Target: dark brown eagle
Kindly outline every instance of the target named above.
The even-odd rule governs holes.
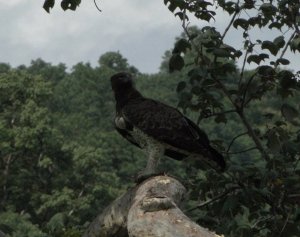
[[[210,146],[207,135],[193,122],[176,109],[160,102],[142,96],[140,92],[135,89],[132,77],[129,73],[121,72],[111,76],[111,83],[116,102],[116,113],[114,121],[116,130],[126,139],[135,145],[145,150],[148,155],[148,160],[146,168],[138,176],[148,177],[156,173],[156,167],[160,157],[164,155],[177,160],[182,160],[186,158],[191,157],[198,159],[204,163],[216,169],[224,170],[225,166],[225,162],[223,156]]]

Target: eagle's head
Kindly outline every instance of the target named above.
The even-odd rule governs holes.
[[[111,84],[112,88],[115,92],[118,91],[126,89],[129,89],[133,87],[133,79],[130,73],[124,72],[119,72],[121,73],[114,74],[111,78]]]

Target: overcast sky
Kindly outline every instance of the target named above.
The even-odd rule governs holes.
[[[32,59],[41,58],[46,61],[55,64],[62,62],[70,67],[79,62],[89,62],[93,65],[97,64],[98,57],[107,51],[119,51],[128,61],[142,72],[147,73],[157,72],[164,52],[172,47],[175,39],[182,31],[180,20],[174,17],[161,0],[97,0],[102,12],[97,11],[92,0],[83,0],[76,12],[70,11],[63,12],[57,0],[55,6],[49,14],[42,9],[43,1],[31,0],[0,0],[0,62],[5,62],[15,66],[22,64],[28,65]],[[226,40],[234,46],[242,44],[242,39],[237,38],[235,32],[231,32],[233,36]],[[292,68],[297,69],[300,64],[300,56],[292,58]],[[228,22],[217,19],[218,27],[222,28]],[[201,22],[195,21],[191,23],[201,26]],[[257,32],[261,35],[269,34],[269,32]],[[221,18],[225,16],[221,14],[217,16]]]
[[[181,33],[180,21],[174,17],[164,5],[162,0],[105,0],[97,1],[102,12],[97,11],[92,0],[83,0],[76,12],[70,11],[65,12],[61,9],[58,0],[50,15],[42,9],[43,1],[31,0],[0,0],[0,20],[1,24],[0,31],[0,62],[8,62],[13,66],[30,63],[32,59],[40,58],[55,64],[61,62],[71,66],[81,61],[96,64],[99,56],[108,51],[120,51],[122,55],[128,59],[130,64],[135,65],[141,72],[157,72],[162,56],[166,50],[172,47],[175,37]]]

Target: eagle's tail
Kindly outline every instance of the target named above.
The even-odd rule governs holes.
[[[218,166],[221,171],[224,171],[226,167],[226,163],[224,158],[218,151],[211,147],[209,147],[210,156],[209,158],[213,160]]]

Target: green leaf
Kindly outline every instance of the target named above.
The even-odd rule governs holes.
[[[218,2],[223,9],[224,7],[224,11],[225,9],[230,15],[234,12],[236,11],[236,2],[232,1],[226,1],[226,2],[225,4],[225,0],[224,1],[222,0],[223,1],[218,1]]]
[[[223,113],[224,114],[220,114],[215,117],[215,122],[218,123],[226,123],[227,121],[226,115]]]
[[[202,92],[202,90],[200,86],[196,86],[192,87],[192,88],[191,92],[196,95],[200,95]]]
[[[174,12],[176,8],[180,8],[182,10],[186,7],[186,3],[184,1],[180,0],[164,0],[164,4],[167,5],[168,1],[169,3],[168,9],[172,12]]]
[[[52,166],[53,164],[52,160],[48,157],[45,157],[41,158],[38,164],[38,167],[44,168],[48,168]]]
[[[187,15],[182,12],[178,12],[173,15],[177,16],[182,20],[184,20],[184,17],[186,21],[189,21],[189,19]]]
[[[258,17],[253,17],[249,18],[248,22],[249,24],[249,25],[253,26],[257,25],[260,26],[261,24],[261,16],[256,16]]]
[[[241,56],[242,56],[243,52],[242,54],[242,51],[238,50],[236,51],[234,56],[238,58]]]
[[[270,3],[263,3],[260,7],[259,9],[262,11],[266,18],[270,18],[272,16],[276,14],[277,10],[277,8],[273,5]]]
[[[293,88],[297,85],[297,82],[293,73],[287,70],[281,70],[277,75],[278,78],[280,82],[281,87],[286,90],[286,89]]]
[[[43,7],[49,14],[50,12],[50,8],[53,8],[55,3],[55,0],[45,0]]]
[[[195,80],[196,81],[200,81],[204,78],[202,77],[205,77],[206,71],[201,68],[195,68],[191,69],[188,73],[189,78],[190,76],[190,83],[193,84]]]
[[[182,81],[178,83],[176,90],[178,92],[180,92],[186,88],[186,82],[184,81]]]
[[[281,147],[280,139],[279,138],[278,134],[277,134],[275,129],[272,129],[268,131],[267,136],[267,144],[268,148],[274,152],[276,152],[280,151]]]
[[[170,4],[168,7],[168,9],[172,12],[174,12],[177,7],[175,4],[171,3]]]
[[[54,232],[56,230],[60,230],[64,227],[65,215],[62,213],[58,213],[53,216],[52,217],[48,222],[47,224],[47,228],[52,232]]]
[[[284,37],[282,36],[278,36],[280,37],[275,38],[273,42],[278,48],[280,48],[284,47],[285,43]]]
[[[283,25],[283,23],[277,22],[272,22],[269,26],[270,29],[274,28],[278,28],[276,29],[281,30],[281,28]]]
[[[199,10],[201,11],[196,11],[195,13],[195,17],[197,17],[199,19],[204,20],[208,22],[212,19],[214,19],[214,17],[213,17],[216,13],[213,11],[203,10]]]
[[[253,62],[259,65],[261,61],[263,61],[268,58],[269,58],[269,55],[267,54],[260,54],[258,55],[251,55],[247,58],[247,62],[249,63]]]
[[[273,67],[267,65],[263,65],[257,68],[257,72],[261,75],[265,76],[266,78],[266,76],[273,77],[275,75],[275,71]]]
[[[193,96],[190,92],[184,91],[180,94],[180,102],[189,103]]]
[[[81,0],[62,0],[61,5],[61,6],[64,11],[68,9],[75,11],[77,7],[78,7],[81,2]]]
[[[184,66],[184,59],[179,55],[181,54],[173,54],[170,59],[169,62],[169,71],[172,72],[177,70],[180,71]]]
[[[276,64],[279,64],[286,65],[290,64],[290,61],[286,59],[282,58],[276,60]]]
[[[263,49],[268,49],[275,57],[277,54],[279,49],[278,46],[273,43],[274,42],[268,41],[263,41],[261,47]]]
[[[223,72],[224,70],[224,73],[230,73],[235,72],[237,71],[236,66],[232,63],[224,63],[226,64],[222,64],[220,68]]]
[[[284,103],[281,107],[281,111],[283,118],[284,116],[286,120],[290,122],[294,120],[294,119],[298,117],[299,113],[298,112],[295,108],[288,104]]]
[[[220,57],[233,57],[233,56],[230,52],[229,50],[221,48],[214,48],[212,52],[215,56]]]
[[[265,116],[266,118],[271,120],[274,116],[274,113],[267,113],[263,114],[264,118]]]
[[[230,211],[237,207],[239,203],[239,201],[237,197],[233,195],[228,195],[227,194],[226,199],[222,207],[221,212],[222,214],[226,214],[227,212],[230,213]]]
[[[61,2],[61,6],[64,11],[66,11],[69,7],[69,0],[64,0]]]
[[[296,37],[291,41],[290,46],[290,47],[293,52],[298,51],[300,52],[300,37],[298,37],[300,36]]]
[[[248,21],[247,20],[242,18],[240,18],[236,19],[233,23],[233,25],[235,28],[239,28],[237,27],[239,26],[245,30],[247,30],[249,25]]]
[[[185,53],[187,49],[191,49],[191,44],[187,41],[189,40],[183,39],[179,39],[175,44],[175,46],[172,53],[174,54],[177,53],[181,53],[181,52]]]

